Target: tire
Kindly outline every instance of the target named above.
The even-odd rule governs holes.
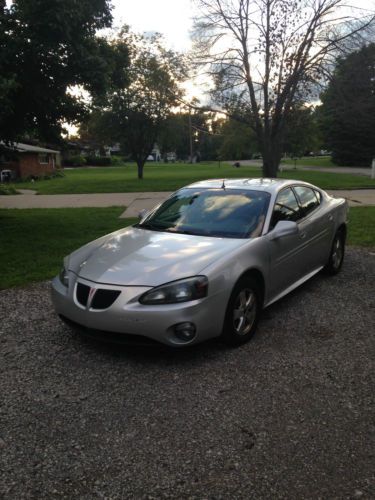
[[[236,284],[229,299],[223,326],[222,338],[225,343],[232,346],[236,346],[241,345],[250,340],[255,333],[261,310],[261,297],[260,288],[255,279],[250,277],[243,277]]]
[[[335,275],[335,274],[339,273],[342,267],[344,258],[345,250],[345,233],[342,229],[337,231],[333,240],[330,255],[327,263],[325,267],[325,272],[331,275]]]

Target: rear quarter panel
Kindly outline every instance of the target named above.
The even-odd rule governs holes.
[[[349,206],[345,198],[334,198],[326,194],[326,213],[332,216],[332,222],[330,238],[328,247],[326,251],[325,260],[324,265],[328,260],[331,249],[334,237],[339,228],[345,227],[345,232],[347,229]]]
[[[348,221],[348,216],[349,208],[347,200],[343,198],[332,198],[327,195],[328,211],[333,215],[334,229],[332,239],[339,228],[344,225],[346,228]]]

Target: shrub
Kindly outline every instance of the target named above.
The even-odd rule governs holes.
[[[60,178],[65,177],[65,175],[62,169],[60,168],[58,168],[52,175],[52,177],[56,178]]]
[[[87,165],[94,166],[111,166],[111,157],[103,156],[94,157],[96,156],[92,157],[87,157],[86,160]]]
[[[10,195],[17,194],[15,187],[9,184],[2,184],[1,182],[0,187],[0,195]]]
[[[21,182],[24,181],[28,182],[33,181],[37,181],[41,179],[42,178],[38,175],[30,175],[28,176],[20,179]]]
[[[111,164],[114,166],[123,166],[125,161],[125,159],[124,158],[120,156],[115,156],[115,155],[110,157],[111,161]]]
[[[84,156],[80,155],[75,155],[77,156],[71,156],[71,157],[64,160],[63,162],[64,166],[73,167],[83,166],[86,165],[86,159]]]

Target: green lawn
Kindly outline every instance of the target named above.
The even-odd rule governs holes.
[[[124,210],[123,206],[108,208],[35,209],[16,210],[0,210],[1,243],[0,248],[1,271],[0,276],[0,289],[48,279],[53,277],[61,267],[63,257],[80,246],[102,235],[134,223],[134,219],[123,220],[118,218]]]
[[[211,163],[187,164],[154,164],[150,163],[145,166],[144,177],[141,181],[137,179],[136,166],[132,164],[120,167],[78,168],[65,171],[65,177],[48,180],[38,181],[34,183],[28,182],[18,183],[17,187],[37,190],[39,194],[92,193],[121,192],[173,191],[187,184],[200,180],[212,178],[253,177],[261,177],[261,168],[246,166],[237,169],[226,163],[222,162],[220,166],[216,161]],[[280,177],[287,178],[293,178],[310,182],[324,189],[342,189],[375,187],[375,180],[362,176],[297,170],[281,172]]]
[[[375,207],[356,207],[354,208],[350,208],[349,213],[349,225],[348,244],[353,245],[371,247],[375,248]]]
[[[136,219],[118,219],[124,208],[113,207],[111,208],[92,208],[8,210],[4,209],[0,210],[1,243],[0,248],[0,261],[2,262],[0,278],[0,289],[48,279],[56,275],[61,267],[63,257],[80,246],[102,235],[134,223]],[[354,245],[375,247],[375,207],[350,208],[350,221],[348,243]]]

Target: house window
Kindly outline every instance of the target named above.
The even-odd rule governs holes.
[[[45,153],[39,153],[39,163],[42,164],[49,164],[49,155]]]

